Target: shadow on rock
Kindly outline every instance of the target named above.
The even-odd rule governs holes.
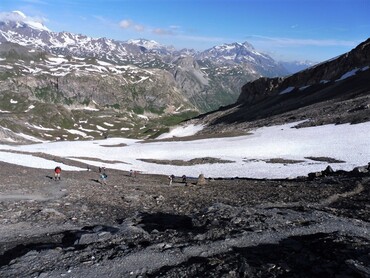
[[[157,213],[153,214],[147,213],[143,213],[139,215],[137,225],[140,225],[145,231],[150,232],[154,230],[163,231],[168,230],[166,229],[171,229],[179,231],[185,231],[192,230],[194,227],[192,222],[192,218],[182,215],[178,215],[163,213]]]
[[[290,237],[281,241],[279,244],[263,244],[256,246],[244,248],[234,248],[228,252],[209,257],[193,257],[182,264],[174,267],[170,266],[164,266],[158,271],[147,276],[150,277],[177,277],[176,273],[182,273],[182,277],[300,277],[370,277],[370,272],[369,243],[365,240],[361,238],[344,236],[339,233],[318,233],[316,234]]]

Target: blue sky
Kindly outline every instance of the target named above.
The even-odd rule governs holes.
[[[54,32],[65,31],[96,37],[105,37],[124,41],[130,39],[142,38],[151,39],[165,45],[172,45],[177,48],[193,48],[197,50],[204,50],[225,43],[249,41],[257,50],[267,53],[277,60],[289,61],[294,60],[309,60],[318,62],[332,58],[349,51],[361,42],[370,37],[370,0],[0,0],[0,19],[2,13],[17,10],[36,20],[43,21],[46,26]]]

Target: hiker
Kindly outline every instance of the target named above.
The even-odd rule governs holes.
[[[187,183],[187,179],[186,175],[183,175],[182,178],[182,182],[186,184]]]
[[[169,175],[168,178],[170,187],[172,185],[173,179],[173,175]]]
[[[106,184],[107,177],[108,177],[106,173],[101,173],[100,176],[100,180],[101,184],[102,184],[106,185],[107,183]]]
[[[61,170],[61,168],[62,167],[59,166],[55,167],[54,172],[54,180],[60,179],[58,180],[62,179],[60,178]]]
[[[137,171],[133,170],[130,170],[130,177],[132,177],[136,178],[137,174]]]

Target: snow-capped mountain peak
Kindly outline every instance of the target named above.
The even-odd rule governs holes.
[[[277,64],[271,57],[266,54],[257,51],[250,43],[246,42],[242,43],[235,42],[233,43],[227,43],[213,47],[199,54],[197,58],[201,60],[212,60],[220,64],[235,64],[243,65],[252,69],[256,71],[268,76],[275,75],[284,75],[287,73],[285,69]]]
[[[248,42],[240,43],[236,42],[234,43],[224,44],[216,46],[203,52],[207,55],[205,55],[201,58],[211,58],[209,57],[225,59],[236,62],[245,62],[243,61],[253,62],[258,56],[260,60],[261,59],[272,60],[269,56],[262,53],[256,51],[254,47]]]
[[[177,50],[174,47],[170,46],[165,46],[153,40],[149,40],[141,38],[142,39],[131,39],[125,42],[133,45],[144,48],[148,51],[152,53],[167,55]]]
[[[23,12],[19,11],[13,11],[12,14],[16,15],[14,16],[19,15],[21,18],[26,19],[27,18],[25,14]]]
[[[145,47],[145,48],[150,50],[155,49],[162,48],[163,46],[157,42],[153,40],[139,39],[131,39],[127,41],[127,43],[132,44],[139,46]]]
[[[22,12],[20,11],[11,11],[13,12],[8,12],[0,13],[0,22],[9,23],[16,23],[17,28],[18,27],[23,27],[25,23],[27,25],[33,29],[35,29],[39,31],[50,31],[43,23],[44,20],[39,18],[35,18],[27,16]]]

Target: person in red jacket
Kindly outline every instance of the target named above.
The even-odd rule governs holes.
[[[58,166],[54,169],[54,178],[55,180],[60,179],[58,180],[62,179],[60,177],[61,172],[61,168],[62,167]]]

